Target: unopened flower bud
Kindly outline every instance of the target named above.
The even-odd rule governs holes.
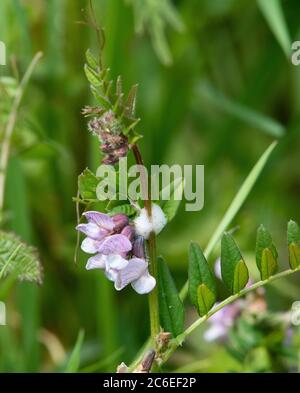
[[[132,251],[134,256],[145,259],[145,241],[143,237],[141,236],[137,236],[133,244],[133,249]]]
[[[127,225],[121,232],[121,234],[125,236],[131,241],[133,240],[135,233],[134,228],[129,225]]]
[[[108,155],[103,158],[102,163],[108,165],[113,165],[117,163],[118,163],[119,159],[119,158],[113,155]]]
[[[95,115],[99,115],[103,113],[103,109],[100,107],[96,107],[86,106],[81,110],[82,115],[86,116]]]
[[[114,149],[114,153],[117,157],[122,158],[120,157],[125,157],[127,155],[128,151],[128,145],[125,145],[121,147],[115,150]]]
[[[98,135],[98,137],[101,133],[102,127],[101,121],[100,119],[95,117],[96,118],[94,118],[88,122],[88,127],[89,131],[91,131],[94,135]]]
[[[121,231],[121,230],[128,225],[129,221],[128,217],[124,214],[116,214],[116,215],[112,217],[114,224],[114,230],[117,232]]]
[[[103,153],[110,153],[112,150],[111,146],[109,145],[111,144],[105,143],[101,145],[100,148]]]

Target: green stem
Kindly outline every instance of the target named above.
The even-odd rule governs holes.
[[[151,334],[151,342],[155,349],[156,346],[156,338],[159,333],[160,329],[159,313],[158,302],[158,295],[157,284],[154,289],[150,293],[148,296],[149,302],[150,324]],[[155,233],[152,232],[148,240],[149,260],[149,270],[151,275],[157,280],[158,275],[157,272],[156,240]],[[151,220],[152,212],[151,194],[148,187],[148,182],[146,173],[142,171],[141,176],[141,187],[144,197],[145,207],[147,211],[149,217]],[[137,145],[133,145],[132,149],[136,160],[137,164],[143,167],[144,166],[141,154]]]
[[[24,75],[22,79],[16,92],[15,98],[13,103],[12,108],[9,114],[8,121],[4,132],[1,149],[0,168],[0,214],[2,214],[4,202],[4,198],[5,186],[10,147],[11,138],[14,130],[17,118],[19,108],[27,83],[28,83],[36,65],[42,56],[42,52],[38,52],[34,57]]]
[[[156,348],[156,338],[160,331],[159,311],[158,300],[158,295],[157,284],[150,293],[148,297],[149,301],[150,324],[151,330],[151,335],[152,345]],[[149,255],[149,261],[150,259],[149,268],[150,274],[157,280],[158,275],[157,270],[156,242],[156,237],[154,233],[151,233],[148,241]]]
[[[242,297],[258,288],[268,284],[280,278],[288,276],[300,270],[300,265],[295,269],[289,269],[285,271],[279,273],[264,280],[259,281],[251,286],[245,288],[238,293],[231,296],[227,298],[216,306],[211,310],[204,316],[199,318],[193,323],[180,335],[173,340],[170,345],[168,349],[163,356],[163,363],[166,362],[173,353],[186,339],[194,330],[202,324],[209,318],[224,307],[230,304],[239,298]]]

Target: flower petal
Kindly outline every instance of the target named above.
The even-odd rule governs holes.
[[[106,258],[105,274],[109,280],[114,281],[118,278],[117,277],[119,271],[127,266],[129,262],[126,259],[119,255],[108,255]]]
[[[100,227],[108,231],[113,231],[114,227],[114,222],[112,218],[106,214],[96,211],[89,211],[82,214],[87,218],[87,220],[90,222],[94,223]]]
[[[105,255],[115,254],[126,253],[132,249],[132,245],[128,238],[125,236],[120,234],[117,234],[106,237],[105,239],[101,244],[99,251]]]
[[[131,283],[131,285],[135,291],[139,294],[146,294],[152,291],[156,284],[156,281],[154,277],[150,275],[148,271],[146,273],[142,275],[139,279]]]
[[[76,229],[84,234],[89,237],[96,240],[101,240],[106,236],[107,236],[109,232],[106,230],[101,228],[96,224],[92,222],[90,222],[86,224],[80,224],[76,226]]]
[[[81,248],[84,252],[92,254],[96,253],[98,251],[101,244],[101,241],[97,241],[88,237],[84,239],[81,244]]]
[[[132,258],[128,263],[126,267],[119,271],[115,281],[115,286],[116,290],[120,290],[122,289],[130,283],[137,280],[144,274],[148,264],[145,260],[137,258]]]
[[[94,256],[89,258],[87,262],[86,267],[87,270],[96,269],[105,269],[106,265],[106,261],[107,257],[101,254],[97,254]]]

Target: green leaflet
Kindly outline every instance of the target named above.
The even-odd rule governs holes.
[[[249,279],[249,273],[246,265],[244,261],[242,260],[241,260],[236,264],[234,272],[233,289],[233,293],[237,293],[241,291],[246,285]]]
[[[87,65],[93,69],[97,69],[98,67],[98,63],[96,59],[90,49],[89,48],[86,52],[86,57]]]
[[[105,109],[110,109],[111,104],[110,103],[107,98],[100,93],[99,92],[96,87],[92,85],[91,87],[91,91],[99,105]]]
[[[293,269],[297,268],[300,264],[300,229],[297,223],[296,222],[291,220],[288,224],[287,237],[288,242],[289,258],[289,263],[291,268]]]
[[[276,260],[272,252],[269,248],[265,248],[262,253],[261,266],[261,276],[262,280],[268,279],[271,276],[276,273],[278,265]]]
[[[230,291],[234,294],[239,292],[247,284],[249,276],[247,267],[244,261],[240,251],[233,238],[230,234],[226,233],[222,236],[221,247],[221,267],[222,277],[225,284]]]
[[[42,283],[42,269],[36,249],[24,243],[14,234],[0,231],[0,278],[5,277],[9,274],[15,274],[19,280],[34,281],[32,282]]]
[[[79,175],[78,180],[78,189],[82,199],[87,200],[92,199],[90,200],[95,200],[97,199],[96,190],[99,180],[94,173],[87,168]]]
[[[110,214],[117,214],[122,213],[130,217],[131,215],[132,217],[135,213],[136,215],[136,211],[132,205],[128,204],[121,204],[123,205],[118,205],[114,207],[110,210]]]
[[[190,247],[189,256],[189,293],[190,299],[192,303],[197,309],[200,315],[201,316],[206,315],[209,310],[211,309],[215,302],[217,297],[217,291],[215,278],[213,274],[201,249],[197,243],[191,243]]]
[[[197,292],[198,308],[200,317],[201,316],[207,315],[207,314],[212,307],[215,303],[216,300],[215,293],[210,290],[206,285],[207,284],[202,284],[198,286]]]
[[[278,254],[275,246],[273,243],[271,235],[262,224],[257,231],[256,248],[256,263],[261,275],[262,280],[266,279],[275,273],[277,269],[277,264]]]
[[[161,322],[164,331],[171,332],[174,337],[175,337],[182,333],[184,328],[184,307],[182,301],[180,300],[178,292],[168,267],[166,263],[160,256],[158,259],[158,282],[159,304],[159,310]]]
[[[84,68],[85,74],[90,84],[95,87],[98,87],[102,85],[102,82],[99,75],[90,67],[86,64],[85,63]]]

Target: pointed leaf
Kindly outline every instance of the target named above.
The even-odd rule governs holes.
[[[207,284],[202,284],[198,286],[197,291],[197,298],[199,314],[201,316],[206,316],[209,311],[215,303],[216,299],[215,294],[205,285]]]
[[[90,67],[86,64],[85,63],[84,69],[86,76],[89,82],[92,86],[97,87],[101,86],[102,82],[99,75]]]
[[[246,285],[249,279],[249,274],[248,269],[244,261],[240,260],[237,264],[235,268],[234,274],[233,289],[233,293],[239,293]]]
[[[277,262],[272,252],[269,248],[265,248],[262,253],[261,266],[261,279],[264,280],[268,279],[271,276],[276,273],[278,267]]]
[[[244,262],[243,258],[239,249],[233,238],[229,233],[225,233],[222,238],[221,245],[221,268],[222,278],[224,282],[227,287],[233,294],[238,292],[247,284],[248,278],[248,270]]]
[[[287,235],[288,239],[289,259],[289,263],[291,268],[294,269],[300,266],[300,229],[297,223],[296,222],[291,220],[288,224],[288,230]]]
[[[91,50],[89,48],[86,52],[86,58],[88,66],[93,69],[97,69],[98,67],[98,63]]]
[[[91,86],[91,91],[99,105],[106,109],[109,109],[111,105],[109,101],[100,93],[99,92],[95,87],[96,86]]]
[[[263,280],[267,278],[271,275],[274,274],[277,269],[277,264],[278,254],[275,246],[273,243],[271,235],[262,224],[257,230],[256,249],[256,263],[259,270],[261,274],[261,277]]]
[[[217,294],[216,283],[215,278],[201,249],[197,243],[191,243],[190,247],[189,256],[189,293],[190,299],[192,303],[198,310],[200,316],[206,315],[208,311],[212,308],[216,300]]]
[[[125,116],[131,118],[135,116],[136,97],[137,95],[138,86],[137,84],[133,86],[129,92],[127,100],[125,104],[124,113]]]
[[[158,258],[158,283],[159,305],[160,318],[164,331],[171,332],[174,337],[175,337],[182,333],[184,328],[184,309],[183,304],[179,297],[179,295],[172,277],[168,267],[166,263],[162,258]]]
[[[279,44],[288,57],[290,53],[291,43],[290,36],[281,4],[281,0],[257,0],[260,10],[264,16],[270,28],[277,40]]]
[[[95,174],[87,168],[79,175],[78,180],[78,186],[79,192],[83,200],[84,199],[91,199],[95,200],[97,199],[96,190],[97,187],[99,182],[99,178],[97,178]]]
[[[79,371],[80,363],[80,358],[84,337],[84,332],[85,331],[81,330],[78,335],[75,346],[71,354],[66,367],[65,372],[68,373],[75,373]]]

